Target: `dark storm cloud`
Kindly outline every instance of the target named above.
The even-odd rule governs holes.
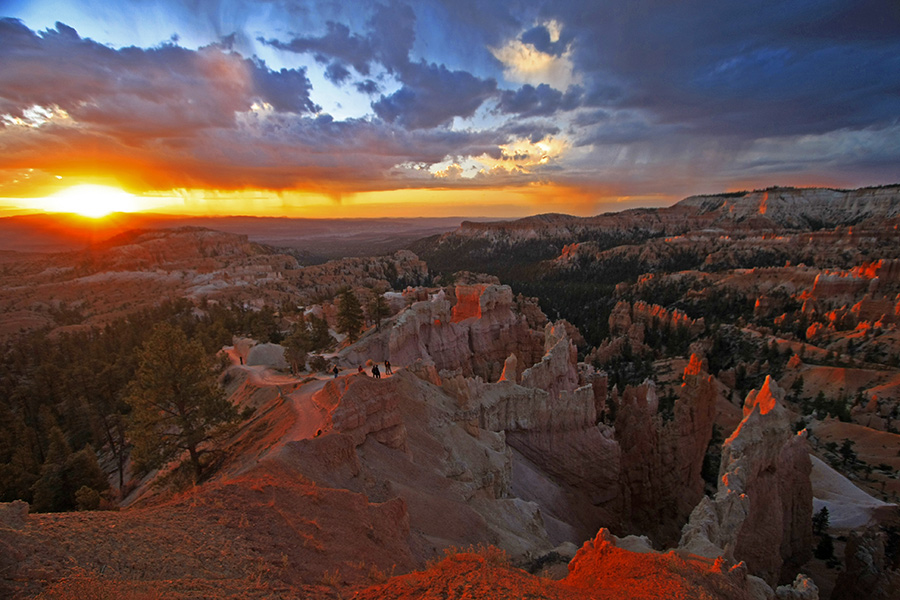
[[[520,122],[512,121],[498,128],[498,132],[517,139],[526,139],[532,143],[536,143],[541,141],[548,137],[557,136],[562,130],[552,122],[542,120],[538,121]]]
[[[270,40],[260,38],[259,41],[282,50],[298,53],[312,53],[321,62],[327,62],[331,59],[336,59],[351,66],[362,75],[369,75],[369,65],[373,58],[373,49],[368,39],[351,33],[349,28],[343,24],[329,21],[326,24],[327,32],[321,36],[315,37],[297,37],[286,43],[274,39]]]
[[[574,86],[565,93],[555,89],[546,84],[540,84],[536,87],[526,84],[518,90],[508,90],[501,92],[498,104],[498,111],[508,114],[513,113],[522,117],[549,116],[559,111],[568,111],[578,107],[582,93],[581,87]]]
[[[409,5],[396,2],[387,5],[376,5],[372,15],[367,22],[368,32],[364,37],[351,33],[346,26],[328,22],[328,31],[322,37],[300,37],[285,43],[274,40],[265,40],[267,44],[280,49],[300,53],[313,52],[324,62],[331,58],[351,63],[361,75],[368,74],[372,62],[379,62],[403,84],[400,89],[388,95],[383,95],[371,105],[376,115],[387,122],[411,129],[431,128],[446,125],[455,117],[470,117],[489,98],[495,95],[497,88],[496,80],[479,78],[466,71],[449,69],[441,64],[410,61],[410,53],[416,39],[416,15]],[[326,76],[337,84],[349,80],[349,73],[345,71],[330,74],[327,70]],[[376,93],[377,87],[370,79],[356,86],[359,91],[370,94]]]
[[[313,103],[309,97],[311,86],[304,69],[281,69],[277,71],[269,70],[263,62],[254,59],[253,63],[254,67],[251,71],[254,88],[260,99],[270,104],[277,110],[298,113],[314,113],[319,111],[320,107]]]
[[[429,64],[420,63],[407,65],[403,71],[404,87],[389,96],[383,96],[372,105],[376,114],[386,121],[412,129],[435,127],[446,124],[456,116],[471,117],[484,101],[496,93],[496,82],[492,80],[481,80],[464,71],[450,71],[446,67]]]
[[[387,6],[376,5],[374,14],[369,21],[370,34],[369,39],[375,50],[376,58],[392,72],[402,71],[409,63],[409,55],[415,40],[415,27],[416,17],[410,6],[395,2]]]
[[[748,3],[727,3],[696,0],[674,3],[658,0],[642,0],[614,5],[584,1],[554,3],[547,12],[564,23],[574,36],[573,48],[576,67],[586,81],[587,101],[595,105],[645,109],[664,123],[683,125],[702,135],[734,135],[748,137],[818,133],[888,121],[900,113],[900,40],[900,11],[897,4],[871,1],[849,4],[837,0]]]
[[[286,42],[275,39],[259,38],[260,42],[282,50],[301,54],[310,52],[319,62],[326,63],[333,59],[350,65],[363,76],[368,76],[372,62],[379,62],[392,72],[402,68],[409,63],[409,53],[415,39],[415,15],[409,6],[394,3],[388,6],[375,5],[374,12],[368,22],[368,30],[365,36],[351,32],[347,25],[331,21],[326,22],[326,32],[319,36],[298,36]]]
[[[520,38],[522,42],[529,44],[539,51],[548,54],[558,56],[562,55],[566,50],[570,39],[566,38],[562,38],[552,42],[551,32],[543,25],[538,25],[523,33]]]

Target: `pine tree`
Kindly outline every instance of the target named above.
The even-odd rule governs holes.
[[[827,507],[823,506],[820,510],[813,515],[812,520],[812,527],[814,535],[824,535],[829,526],[829,513]]]
[[[71,450],[62,431],[58,426],[54,426],[49,433],[49,446],[44,463],[41,468],[41,475],[32,487],[33,497],[33,509],[37,512],[55,512],[67,510],[67,492],[64,479],[65,463],[71,454]]]
[[[301,316],[300,320],[294,324],[290,333],[281,344],[285,347],[285,358],[291,367],[291,371],[294,375],[299,371],[305,368],[308,354],[311,350],[310,336],[307,324],[304,318]]]
[[[814,556],[821,560],[827,560],[834,557],[834,543],[832,537],[827,534],[822,536],[814,550]]]
[[[83,488],[95,491],[99,504],[99,493],[108,489],[109,485],[105,475],[101,469],[95,452],[89,445],[77,452],[72,453],[59,426],[51,429],[49,449],[46,460],[41,470],[41,476],[33,485],[33,507],[36,512],[57,512],[71,510],[78,506],[77,493]]]
[[[341,294],[339,299],[337,319],[338,331],[346,334],[348,339],[351,343],[357,340],[364,324],[364,315],[360,304],[357,298],[350,289],[345,289]]]
[[[325,320],[314,315],[310,315],[307,320],[309,336],[310,347],[312,351],[321,351],[330,349],[333,345],[335,340],[330,334],[327,322]]]
[[[142,470],[161,467],[187,450],[196,482],[202,473],[201,455],[209,451],[204,445],[211,440],[219,427],[237,419],[236,409],[226,399],[223,391],[218,385],[210,361],[199,342],[189,341],[183,331],[166,323],[159,323],[138,353],[140,366],[130,385],[126,400],[132,408],[129,432],[133,447],[132,457],[137,467]]]
[[[390,315],[390,309],[383,295],[376,293],[367,305],[367,312],[370,320],[375,324],[376,330],[380,330],[381,321],[386,317]]]

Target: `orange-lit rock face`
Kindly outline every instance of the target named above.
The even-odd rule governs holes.
[[[872,278],[878,277],[879,271],[884,265],[884,260],[879,260],[874,262],[863,262],[860,266],[853,269],[855,275],[871,279]]]
[[[723,562],[706,561],[690,555],[680,555],[673,552],[665,553],[631,551],[624,548],[627,540],[619,540],[605,529],[601,529],[593,540],[586,542],[569,565],[569,575],[562,583],[568,588],[591,595],[581,597],[620,599],[681,598],[702,598],[711,599],[725,597],[735,600],[748,600],[754,596],[748,585],[746,569],[726,569]]]
[[[684,312],[677,309],[670,311],[660,305],[652,304],[642,301],[637,301],[632,305],[626,301],[619,301],[614,308],[609,317],[609,325],[612,335],[620,335],[630,331],[633,324],[640,324],[648,328],[676,329],[680,327],[686,327],[692,334],[697,334],[703,331],[705,327],[704,319],[692,320]]]
[[[482,285],[462,285],[456,287],[457,302],[452,311],[452,322],[457,323],[464,320],[472,318],[481,318],[482,314],[481,298],[486,286]]]
[[[573,244],[568,244],[563,247],[561,253],[560,258],[565,259],[570,259],[574,258],[578,251],[580,244],[578,243],[571,243]]]
[[[692,354],[689,363],[685,369],[683,378],[686,382],[688,377],[693,376],[699,375],[702,369],[702,361],[696,354]]]
[[[775,408],[777,401],[772,387],[773,383],[769,375],[767,376],[763,385],[760,390],[754,390],[749,393],[745,401],[743,409],[744,417],[748,416],[754,408],[758,407],[760,414],[764,415],[769,413]]]
[[[726,558],[746,562],[750,573],[761,577],[772,585],[777,581],[784,564],[798,565],[808,560],[812,543],[811,519],[812,509],[812,491],[809,476],[811,465],[805,431],[793,436],[791,432],[791,415],[779,403],[784,393],[768,377],[761,389],[747,395],[742,423],[723,444],[718,491],[713,500],[705,496],[691,514],[690,520],[683,530],[680,548],[712,558],[725,554]]]

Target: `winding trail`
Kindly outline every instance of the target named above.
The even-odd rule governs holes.
[[[247,373],[252,384],[259,387],[275,387],[281,397],[288,399],[295,416],[295,423],[284,437],[279,441],[279,445],[315,437],[325,431],[329,424],[328,412],[314,402],[313,397],[334,375],[321,373],[303,374],[298,376],[282,373],[264,365],[246,365],[241,362],[237,353],[232,347],[225,350],[233,366]],[[346,368],[340,371],[339,378],[356,375],[358,370]],[[282,387],[297,388],[287,394],[283,392]],[[365,372],[368,376],[372,366],[368,366]],[[392,376],[382,372],[381,377],[386,378]],[[394,370],[400,367],[396,364]]]

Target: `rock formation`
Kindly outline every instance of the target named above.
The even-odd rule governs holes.
[[[411,364],[420,359],[433,363],[438,371],[458,372],[466,376],[479,376],[492,382],[500,378],[506,359],[516,353],[518,369],[524,369],[536,363],[544,353],[542,332],[531,330],[527,316],[517,309],[517,304],[510,287],[491,284],[458,285],[450,297],[439,295],[430,300],[417,302],[403,312],[381,332],[369,335],[343,353],[344,359],[357,365],[371,359],[379,362],[388,359],[394,364]]]
[[[279,369],[287,369],[289,366],[284,356],[285,348],[281,345],[270,343],[257,344],[248,349],[245,364],[252,366],[259,365]]]
[[[703,319],[691,320],[683,311],[675,310],[670,311],[661,306],[641,301],[635,302],[633,305],[625,301],[619,301],[614,308],[609,318],[610,334],[614,336],[628,334],[634,323],[639,323],[647,327],[667,329],[673,331],[679,327],[685,327],[691,334],[696,335],[703,331],[705,325]]]
[[[772,590],[763,582],[748,574],[745,568],[728,567],[720,562],[711,563],[686,555],[674,552],[658,553],[649,548],[643,540],[630,536],[624,539],[618,538],[605,529],[601,529],[594,538],[585,542],[569,565],[569,576],[563,581],[572,588],[587,590],[604,598],[713,598],[720,595],[737,600],[762,600],[773,597]]]
[[[812,511],[812,494],[809,476],[811,469],[805,431],[792,435],[790,416],[780,403],[784,394],[768,376],[761,389],[748,394],[744,407],[744,418],[736,430],[723,444],[718,489],[714,499],[704,497],[691,514],[689,522],[683,529],[680,547],[693,553],[712,558],[722,556],[731,561],[745,561],[751,573],[761,577],[771,584],[778,582],[783,566],[796,567],[809,559],[812,545],[811,517]]]
[[[700,359],[693,355],[684,375],[671,415],[660,414],[655,386],[651,381],[635,388],[627,387],[617,403],[614,435],[622,450],[620,482],[624,504],[623,513],[628,516],[633,530],[649,534],[655,542],[666,544],[676,541],[680,529],[703,494],[702,465],[707,446],[711,437],[717,398],[716,386],[712,377],[702,371]]]
[[[408,508],[413,552],[422,562],[445,546],[489,543],[502,546],[517,558],[532,550],[552,548],[538,505],[515,497],[511,494],[512,465],[504,431],[530,425],[551,412],[545,392],[524,389],[510,381],[486,385],[475,379],[452,378],[446,386],[453,391],[453,382],[462,382],[458,397],[449,395],[440,386],[435,368],[420,361],[413,369],[398,370],[393,376],[380,380],[357,374],[329,381],[314,397],[315,404],[325,417],[325,425],[318,437],[288,444],[283,453],[284,459],[306,476],[324,485],[365,493],[370,501],[386,502],[400,497]],[[471,403],[462,403],[469,388],[478,392]],[[490,393],[482,394],[478,386],[488,386]]]
[[[897,598],[900,593],[900,565],[891,563],[885,552],[885,535],[877,530],[868,530],[862,533],[851,532],[845,548],[845,569],[838,578],[832,596],[832,600],[856,600],[863,598],[874,600],[885,600]]]

